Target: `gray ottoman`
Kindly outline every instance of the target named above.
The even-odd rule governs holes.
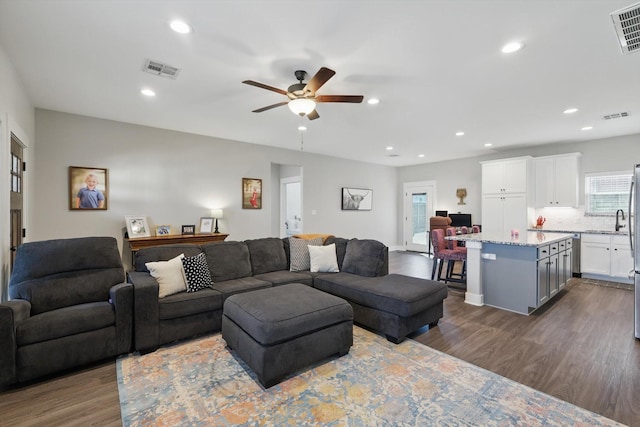
[[[276,385],[289,374],[336,354],[341,356],[347,354],[353,343],[353,312],[351,306],[343,299],[323,292],[306,285],[295,283],[233,295],[224,302],[222,324],[222,336],[228,345],[256,374],[260,383],[266,388]]]

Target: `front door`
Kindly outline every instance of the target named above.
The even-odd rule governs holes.
[[[23,145],[12,132],[11,137],[11,154],[10,177],[10,247],[11,253],[10,266],[13,267],[17,248],[22,242],[23,236],[23,201],[24,191],[23,168]]]

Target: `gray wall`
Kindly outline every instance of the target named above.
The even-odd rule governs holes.
[[[305,233],[330,233],[338,236],[377,239],[388,245],[396,244],[397,206],[392,202],[396,199],[397,168],[376,165],[295,151],[250,144],[46,110],[36,109],[36,135],[38,150],[35,176],[33,233],[32,240],[95,235],[115,236],[122,242],[125,215],[147,215],[151,225],[170,224],[178,229],[183,224],[196,224],[201,216],[209,216],[210,208],[224,208],[224,219],[220,221],[220,232],[230,233],[229,240],[240,240],[277,235],[274,224],[278,224],[275,194],[279,192],[279,171],[271,164],[300,165],[304,172],[303,182]],[[99,167],[109,169],[109,208],[105,211],[69,211],[68,166]],[[342,186],[349,186],[374,189],[373,211],[341,211],[341,191]],[[241,181],[243,177],[263,179],[263,206],[261,210],[241,209]],[[123,250],[123,260],[128,263],[128,252]]]
[[[9,277],[10,243],[10,222],[9,218],[10,190],[6,180],[9,176],[9,165],[10,151],[10,134],[14,133],[25,146],[23,155],[28,164],[33,160],[34,144],[34,125],[35,117],[33,105],[17,73],[2,47],[0,46],[0,160],[0,176],[4,177],[0,186],[0,301],[4,301],[7,297],[7,289]],[[31,188],[31,181],[28,172],[24,177],[24,184],[27,189]],[[23,219],[27,229],[29,229],[30,216],[25,215]],[[29,200],[24,200],[24,206],[28,215]]]

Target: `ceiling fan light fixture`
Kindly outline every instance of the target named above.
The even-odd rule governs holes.
[[[288,105],[291,111],[295,114],[300,116],[304,116],[309,114],[315,110],[316,104],[313,100],[304,98],[299,98],[289,101]]]
[[[500,50],[504,53],[513,53],[518,51],[524,48],[524,43],[516,41],[508,43]]]
[[[175,20],[170,22],[170,28],[174,31],[180,34],[188,34],[193,32],[193,28],[187,23],[183,21],[177,20]]]

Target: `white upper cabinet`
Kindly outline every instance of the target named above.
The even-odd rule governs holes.
[[[527,193],[527,185],[529,157],[506,159],[487,162],[482,162],[482,194],[488,194]]]
[[[529,178],[530,164],[530,157],[520,157],[486,162],[482,162],[482,232],[508,234],[513,228],[525,233],[530,221],[529,214],[531,201],[528,186],[532,183]]]
[[[535,207],[574,207],[578,205],[578,191],[579,187],[578,180],[580,153],[571,153],[566,155],[542,157],[533,159],[535,179],[534,183],[535,187]]]

